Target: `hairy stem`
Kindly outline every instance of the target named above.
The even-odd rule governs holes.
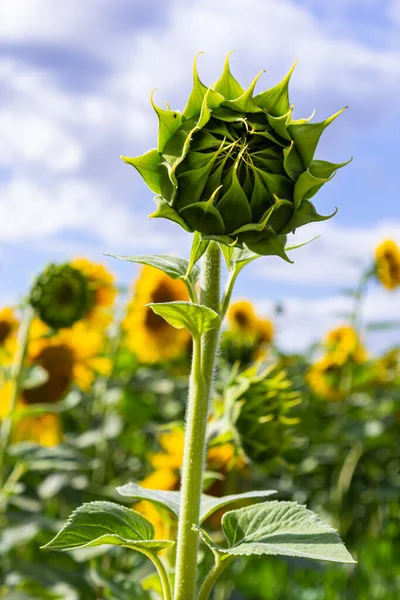
[[[23,366],[28,346],[30,326],[33,318],[33,311],[28,305],[25,310],[24,317],[19,329],[17,347],[11,373],[13,383],[9,408],[8,414],[2,421],[0,435],[0,486],[1,488],[6,478],[5,465],[5,461],[7,449],[10,439],[13,419],[17,403],[21,390],[23,375]]]
[[[216,563],[213,569],[209,573],[205,579],[199,593],[198,600],[208,600],[210,596],[212,590],[220,576],[223,572],[233,561],[235,557],[226,558],[222,560],[218,555],[216,558]]]
[[[147,556],[153,563],[157,570],[161,582],[163,594],[163,600],[172,600],[172,592],[170,580],[164,564],[162,560],[158,556],[158,555],[152,552],[147,552],[141,549],[141,552]]]
[[[199,517],[206,449],[206,431],[212,384],[214,373],[219,335],[219,329],[214,329],[204,334],[201,339],[194,339],[191,379],[190,383],[185,434],[185,447],[182,474],[182,499],[178,530],[176,571],[175,600],[193,600],[196,596],[198,535],[192,530],[192,525],[199,525]],[[220,293],[220,251],[216,242],[211,242],[203,258],[200,297],[201,303],[219,313]]]

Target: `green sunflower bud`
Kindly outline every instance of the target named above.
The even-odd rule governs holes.
[[[49,326],[55,329],[70,327],[77,321],[84,317],[90,307],[91,301],[91,294],[87,279],[80,270],[74,268],[68,264],[50,264],[36,279],[31,290],[30,303],[37,313],[41,320]]]
[[[122,157],[125,162],[134,166],[157,196],[158,209],[149,217],[162,217],[174,221],[190,232],[199,231],[205,239],[213,239],[225,244],[246,245],[251,251],[264,255],[275,254],[287,259],[284,251],[286,235],[304,224],[329,219],[337,212],[327,216],[319,215],[310,198],[346,163],[333,163],[313,159],[322,132],[344,109],[321,122],[310,124],[310,119],[292,119],[293,106],[289,104],[288,85],[294,66],[279,84],[257,95],[253,93],[261,71],[245,91],[230,72],[228,55],[221,78],[212,86],[208,88],[200,81],[194,61],[194,86],[183,112],[159,108],[151,101],[159,120],[158,147],[136,158]]]
[[[256,364],[235,377],[228,387],[224,395],[225,410],[228,415],[232,426],[237,432],[243,448],[247,456],[252,460],[260,464],[278,457],[282,457],[287,449],[292,447],[294,442],[293,427],[300,421],[292,413],[292,408],[301,402],[301,397],[299,393],[293,390],[292,383],[288,378],[286,372],[275,366],[269,366],[260,373]]]

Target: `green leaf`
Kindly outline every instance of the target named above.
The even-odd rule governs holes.
[[[283,501],[271,501],[244,508],[226,513],[222,519],[222,528],[229,547],[224,548],[213,542],[206,532],[200,528],[196,528],[203,540],[211,549],[224,557],[246,555],[276,555],[309,558],[320,560],[344,563],[355,563],[336,531],[321,520],[312,512],[297,503]]]
[[[290,106],[288,92],[289,81],[296,65],[297,60],[292,66],[287,74],[279,84],[261,93],[254,98],[254,102],[261,108],[265,109],[268,113],[274,117],[280,117],[288,113]]]
[[[252,491],[224,496],[219,498],[210,496],[203,493],[201,499],[200,523],[204,522],[207,519],[214,513],[220,509],[243,501],[252,500],[269,496],[278,492],[275,490],[265,490],[261,491]]]
[[[310,170],[306,170],[300,175],[295,184],[294,189],[294,206],[296,211],[298,209],[303,199],[304,198],[308,199],[310,197],[325,183],[331,179],[329,178],[318,178],[311,174]],[[334,176],[332,174],[331,178]],[[315,192],[313,192],[315,188]]]
[[[145,181],[148,186],[154,193],[159,194],[161,193],[160,184],[160,178],[158,168],[161,163],[161,158],[157,149],[153,149],[148,152],[140,156],[130,158],[125,156],[121,156],[122,160],[126,163],[131,165],[136,168]]]
[[[313,222],[317,222],[327,220],[333,217],[337,212],[337,207],[332,214],[326,216],[318,214],[315,207],[311,202],[307,200],[303,200],[298,210],[294,212],[292,216],[281,231],[281,233],[289,233],[301,226]]]
[[[332,163],[327,161],[319,160],[313,160],[311,164],[309,169],[312,174],[316,177],[325,178],[329,178],[339,169],[347,165],[353,161],[352,157],[348,161],[341,163]]]
[[[319,238],[323,234],[319,234],[303,242],[300,242],[296,244],[290,244],[285,246],[285,252],[297,249],[309,244],[310,243]]]
[[[107,256],[130,262],[147,265],[151,266],[160,270],[173,279],[184,279],[190,267],[190,263],[185,259],[178,257],[167,255],[156,254],[152,255],[144,255],[124,256],[107,254]],[[190,277],[194,283],[198,280],[199,274],[199,269],[194,267],[190,269],[191,274]]]
[[[109,544],[127,547],[140,551],[141,549],[157,553],[161,550],[174,544],[172,541],[157,541],[153,539],[154,529],[151,523],[140,514],[132,510],[114,503],[102,501],[98,501],[84,504],[73,512],[62,529],[55,538],[42,547],[46,549],[63,550],[71,550]]]
[[[251,252],[260,255],[274,255],[283,258],[286,262],[293,263],[286,254],[285,250],[286,244],[286,235],[277,235],[268,239],[257,242],[247,242],[246,244]]]
[[[261,70],[254,79],[247,90],[243,92],[240,96],[234,99],[228,100],[222,103],[222,106],[241,112],[248,113],[260,112],[260,108],[254,103],[253,95],[254,89],[260,77],[266,70]]]
[[[221,320],[219,315],[213,310],[205,306],[183,301],[176,301],[164,303],[149,303],[148,306],[158,315],[162,317],[172,326],[179,329],[186,327],[193,337],[197,338],[209,330],[216,329],[220,326]]]
[[[292,112],[292,109],[289,109],[287,113],[281,116],[275,117],[271,115],[267,114],[267,120],[269,124],[278,135],[282,138],[286,140],[291,141],[290,135],[287,130],[287,126],[290,121],[291,116]]]
[[[288,131],[290,136],[294,142],[306,168],[310,167],[320,138],[323,132],[347,107],[345,107],[330,117],[323,121],[318,123],[293,123],[288,126]]]
[[[225,98],[217,92],[206,87],[201,81],[198,75],[197,68],[197,57],[203,52],[198,52],[194,58],[193,75],[193,88],[190,95],[182,115],[185,119],[189,119],[200,114],[204,98],[208,92],[208,98],[207,100],[209,108],[216,108]]]
[[[173,491],[155,490],[144,488],[134,483],[129,483],[117,488],[117,492],[123,496],[133,500],[147,500],[167,511],[173,516],[178,519],[180,509],[181,493],[177,491]],[[274,494],[276,490],[264,490],[262,491],[252,491],[239,494],[235,494],[224,496],[219,498],[210,496],[206,494],[201,495],[200,515],[199,519],[201,524],[215,512],[221,508],[243,501],[248,501],[253,500]]]
[[[283,165],[286,172],[293,181],[296,181],[301,174],[302,174],[304,170],[304,166],[300,156],[296,149],[293,140],[289,147],[283,149],[284,160],[283,161]]]
[[[203,255],[207,249],[208,245],[209,245],[209,241],[203,240],[200,233],[196,231],[194,234],[192,244],[189,261],[188,268],[186,273],[185,278],[189,277],[192,270]]]
[[[162,152],[165,145],[171,139],[182,123],[182,115],[178,111],[161,109],[153,102],[154,89],[149,99],[157,115],[159,120],[158,143],[158,151]]]
[[[157,208],[154,212],[149,215],[149,219],[154,218],[165,218],[174,222],[178,224],[185,230],[189,232],[193,232],[190,228],[185,222],[179,215],[176,210],[161,198],[156,198]]]
[[[224,65],[223,72],[221,76],[218,80],[213,86],[213,89],[217,92],[223,95],[225,99],[230,100],[237,98],[243,94],[244,90],[238,82],[233,76],[230,70],[229,63],[229,58],[233,51],[230,51],[227,56]]]
[[[181,210],[186,222],[195,230],[204,235],[212,234],[216,235],[225,233],[225,224],[219,212],[213,204],[214,200],[222,186],[217,187],[209,199],[208,201],[196,202],[187,206]]]
[[[229,188],[219,201],[217,205],[218,212],[221,213],[222,218],[226,228],[227,232],[232,232],[239,228],[245,224],[251,222],[252,216],[249,204],[246,196],[239,182],[235,167],[232,172],[232,180]],[[213,232],[218,235],[223,232]]]

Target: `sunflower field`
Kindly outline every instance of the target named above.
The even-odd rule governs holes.
[[[155,539],[172,540],[177,523],[163,506],[135,497],[129,486],[135,481],[147,490],[178,491],[184,448],[184,423],[192,341],[187,329],[176,329],[152,310],[148,303],[189,301],[189,293],[178,267],[186,271],[187,260],[172,261],[168,269],[155,263],[142,265],[129,293],[120,290],[114,275],[103,266],[79,257],[66,264],[51,264],[37,276],[23,304],[0,309],[0,409],[1,431],[0,466],[0,598],[6,600],[42,599],[77,600],[159,598],[160,583],[144,557],[120,546],[95,545],[57,554],[41,548],[51,540],[77,505],[96,501],[117,502],[142,514],[154,527]],[[349,292],[354,300],[354,312],[303,355],[284,353],[276,342],[276,322],[258,313],[249,299],[236,299],[230,304],[222,333],[220,354],[208,423],[206,466],[203,488],[209,496],[217,497],[262,489],[277,490],[277,498],[306,504],[338,530],[357,563],[342,566],[332,563],[302,562],[294,556],[247,559],[228,568],[215,586],[214,599],[284,600],[395,599],[400,596],[400,499],[400,347],[392,347],[377,357],[364,344],[366,330],[396,327],[390,320],[367,324],[362,318],[362,303],[372,279],[392,294],[400,285],[400,250],[395,241],[385,240],[371,255],[371,266]],[[207,528],[218,535],[223,508],[208,516]],[[161,551],[167,564],[174,565],[173,551],[168,546]],[[211,558],[202,550],[200,567],[205,569]]]

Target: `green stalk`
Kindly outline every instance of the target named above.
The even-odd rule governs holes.
[[[171,584],[165,566],[163,562],[156,553],[152,552],[147,552],[141,548],[141,553],[148,557],[153,563],[158,573],[161,583],[163,594],[163,600],[172,600],[172,595]]]
[[[198,600],[208,600],[213,589],[216,583],[220,576],[223,572],[236,558],[232,556],[227,558],[221,559],[218,554],[216,557],[216,563],[213,569],[209,573],[204,581],[199,593]]]
[[[191,375],[185,433],[185,446],[182,473],[182,495],[180,515],[178,527],[175,591],[174,600],[194,600],[196,596],[197,560],[198,537],[191,527],[199,524],[200,503],[202,490],[206,450],[206,431],[213,376],[215,367],[217,346],[219,337],[219,329],[214,329],[204,334],[201,339],[194,339]],[[216,242],[211,242],[203,258],[201,277],[200,302],[204,305],[219,313],[220,293],[220,250]]]
[[[5,481],[5,462],[6,454],[10,439],[12,428],[13,419],[17,403],[21,390],[23,374],[23,366],[27,351],[29,339],[29,333],[34,311],[27,305],[25,312],[18,334],[17,348],[13,364],[11,373],[13,381],[13,386],[8,415],[2,419],[0,435],[0,489]]]

